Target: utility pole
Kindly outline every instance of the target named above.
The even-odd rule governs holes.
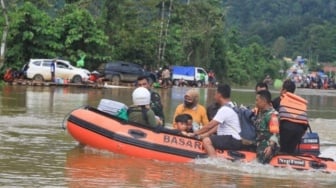
[[[162,51],[161,56],[161,60],[164,60],[165,54],[165,50],[167,41],[168,33],[169,24],[171,15],[173,0],[170,0],[169,10],[167,18],[167,22],[165,30],[165,39],[163,43]]]
[[[163,33],[164,19],[165,5],[165,1],[163,0],[161,3],[161,17],[160,30],[159,37],[158,52],[158,61],[161,66],[161,62],[162,60],[161,61],[162,47],[162,43]]]

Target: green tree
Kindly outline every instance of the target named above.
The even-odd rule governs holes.
[[[57,42],[57,31],[52,26],[52,21],[50,17],[42,11],[38,9],[30,2],[26,2],[21,6],[16,8],[16,10],[10,12],[10,16],[11,24],[8,37],[8,50],[6,54],[7,63],[14,67],[21,67],[25,63],[31,58],[46,57],[55,56],[55,50],[62,48]]]
[[[58,52],[57,56],[70,60],[72,62],[76,62],[82,55],[86,55],[86,62],[85,66],[90,69],[94,69],[98,67],[100,63],[106,61],[108,58],[108,51],[109,47],[108,42],[108,38],[103,31],[99,28],[97,23],[88,11],[84,9],[79,8],[74,5],[66,5],[64,9],[59,12],[59,15],[55,21],[55,28],[58,28],[59,32],[59,42],[62,46],[62,48],[56,52]]]
[[[122,1],[119,0],[115,1],[104,1],[103,19],[104,21],[103,25],[105,32],[109,37],[109,43],[112,48],[110,52],[112,59],[130,61],[141,64],[151,66],[156,62],[156,49],[158,42],[159,33],[157,32],[159,27],[159,22],[158,18],[159,10],[157,7],[158,3],[156,0],[142,1],[136,1],[128,0]]]
[[[1,19],[0,21],[0,25],[3,25],[3,30],[1,30],[2,38],[1,36],[0,47],[0,70],[3,67],[5,59],[5,54],[7,42],[7,38],[9,27],[9,21],[8,17],[7,10],[4,0],[1,0],[1,10],[4,20]]]
[[[221,6],[220,1],[211,1],[211,2],[199,0],[195,0],[186,5],[181,3],[177,6],[176,6],[172,15],[172,23],[173,27],[177,32],[171,32],[174,34],[179,34],[174,36],[176,40],[180,41],[183,48],[184,59],[178,63],[199,66],[203,66],[211,63],[214,53],[214,49],[211,47],[218,32],[224,34],[224,10]],[[166,59],[172,58],[169,55]],[[171,60],[169,62],[175,62],[177,61]]]
[[[335,13],[336,3],[332,0],[284,0],[278,1],[260,0],[256,1],[236,0],[224,0],[225,7],[229,7],[227,17],[229,27],[237,27],[242,35],[242,43],[246,46],[256,41],[258,35],[261,40],[257,42],[265,47],[274,48],[274,44],[278,44],[280,35],[286,39],[286,51],[283,53],[290,57],[295,57],[298,55],[305,57],[311,57],[320,61],[334,61],[335,57],[334,48],[334,40],[333,29],[336,22],[336,11]],[[317,43],[313,41],[318,41]]]
[[[280,36],[281,37],[278,37],[275,41],[273,45],[272,51],[272,55],[273,55],[278,58],[281,58],[285,56],[286,48],[286,39],[284,37]]]

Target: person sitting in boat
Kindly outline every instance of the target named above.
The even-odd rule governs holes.
[[[143,87],[147,88],[150,92],[151,95],[150,100],[151,98],[150,105],[151,109],[153,110],[155,115],[160,118],[164,126],[164,119],[163,106],[162,104],[160,95],[156,92],[152,90],[151,89],[151,84],[149,81],[149,80],[148,76],[139,76],[137,79],[137,87]]]
[[[142,87],[138,87],[133,91],[132,95],[133,105],[131,105],[128,109],[128,120],[130,121],[139,123],[149,127],[154,128],[158,126],[158,125],[162,125],[162,121],[158,118],[157,119],[153,111],[150,107],[150,93],[147,88]]]
[[[256,93],[263,90],[268,90],[268,85],[266,83],[262,82],[258,82],[255,87],[255,93]],[[254,107],[252,110],[252,111],[256,116],[258,113],[259,112],[257,107]]]
[[[259,91],[264,90],[268,90],[268,85],[266,83],[262,82],[258,82],[255,86],[255,92],[257,93]]]
[[[192,132],[192,117],[188,114],[180,114],[175,117],[175,126],[177,127],[176,129],[172,129],[166,128],[162,126],[159,126],[155,128],[156,133],[157,132],[164,133],[168,133],[172,134],[188,136],[188,132]]]
[[[188,120],[187,123],[187,128],[186,132],[190,133],[188,132],[192,133],[194,129],[192,116],[189,114],[181,114],[185,116],[186,116],[187,120]]]
[[[271,104],[271,93],[267,90],[262,90],[257,92],[256,99],[256,107],[258,108],[259,112],[255,121],[257,137],[256,138],[256,143],[257,147],[256,149],[258,162],[265,164],[269,162],[272,158],[279,150],[279,129],[278,114]]]
[[[299,102],[302,100],[298,100],[292,99],[296,102],[287,102],[280,97],[287,95],[294,94],[296,87],[295,83],[289,79],[284,82],[280,91],[280,96],[276,98],[272,101],[273,107],[279,112],[280,116],[280,146],[281,144],[280,152],[292,154],[296,152],[296,148],[298,144],[300,144],[302,137],[306,131],[308,127],[308,120],[306,114],[307,103],[303,103]],[[287,112],[286,108],[288,108],[292,111],[295,109],[296,113],[291,115],[291,114]],[[280,104],[284,102],[289,104]],[[284,114],[284,118],[282,118],[282,114]],[[293,98],[299,98],[298,96]]]
[[[221,107],[220,104],[219,104],[216,102],[215,102],[211,104],[208,106],[207,106],[206,110],[208,119],[210,120],[214,119],[213,118],[216,114],[219,108]]]
[[[241,131],[238,114],[231,108],[235,105],[231,101],[230,97],[231,95],[231,89],[229,85],[225,84],[223,85],[218,85],[215,97],[216,102],[221,105],[220,109],[217,112],[213,119],[205,126],[198,130],[193,133],[189,133],[188,136],[195,136],[202,140],[204,148],[210,157],[215,157],[216,153],[215,149],[223,150],[227,149],[232,150],[237,150],[241,149],[242,145],[241,137],[239,134]]]
[[[199,97],[198,91],[195,90],[195,89],[191,89],[187,91],[184,97],[184,103],[177,106],[175,111],[174,118],[174,120],[176,116],[180,114],[188,114],[192,116],[193,121],[193,125],[196,127],[201,127],[208,124],[209,122],[206,111],[205,107],[198,103]],[[174,128],[176,128],[174,123]],[[197,129],[199,128],[194,128]]]
[[[189,133],[193,132],[192,123],[192,119],[191,115],[187,114],[180,114],[175,117],[175,122],[176,126],[175,124],[176,129],[181,131],[184,132],[191,132]]]

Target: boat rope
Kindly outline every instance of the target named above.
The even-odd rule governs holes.
[[[88,108],[88,105],[83,105],[81,106],[76,108],[72,110],[65,115],[61,125],[61,128],[64,130],[66,130],[66,122],[70,116],[72,112],[78,109],[84,108],[82,109]]]

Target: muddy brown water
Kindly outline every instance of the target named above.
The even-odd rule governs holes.
[[[308,187],[336,187],[335,173],[329,174],[311,171],[298,171],[290,169],[281,169],[255,163],[246,164],[217,159],[198,159],[193,162],[184,164],[141,159],[87,147],[82,147],[61,127],[65,116],[72,110],[84,105],[97,106],[101,98],[106,98],[121,101],[127,104],[131,104],[131,93],[134,88],[116,88],[104,89],[61,87],[18,86],[5,86],[0,87],[0,187],[7,187]],[[298,93],[309,101],[309,112],[310,122],[314,131],[320,134],[322,156],[336,159],[336,92],[332,90],[321,90],[299,89]],[[187,88],[155,89],[161,95],[164,106],[167,122],[171,122],[175,107],[180,103]],[[253,107],[254,101],[254,91],[249,89],[233,88],[233,100]],[[212,102],[215,89],[200,89],[200,103],[207,105]],[[276,96],[279,91],[272,90],[272,94]]]

